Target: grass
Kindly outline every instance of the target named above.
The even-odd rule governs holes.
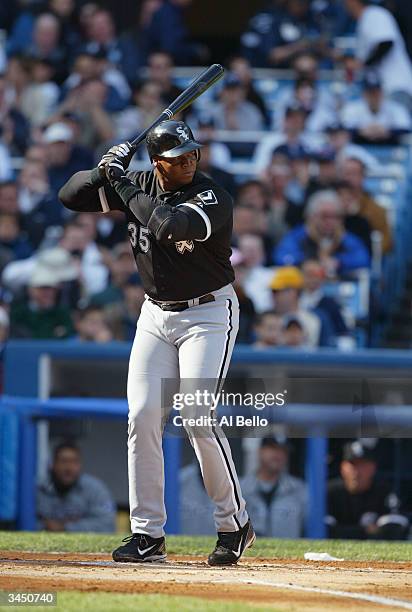
[[[93,609],[102,612],[118,611],[125,612],[145,611],[157,609],[163,612],[205,612],[222,612],[265,611],[269,609],[273,612],[279,612],[279,609],[247,604],[246,602],[232,603],[225,601],[209,601],[192,597],[181,597],[150,594],[150,595],[110,593],[81,593],[73,591],[67,592],[59,591],[57,595],[57,606],[35,606],[36,612],[50,612],[54,610],[68,612],[88,612]],[[6,610],[6,607],[0,606],[0,609]]]
[[[277,559],[283,558],[290,559],[302,559],[305,552],[327,552],[332,555],[347,560],[380,561],[412,561],[412,547],[410,542],[393,542],[325,540],[286,540],[259,538],[254,547],[245,555]],[[75,534],[40,532],[22,532],[0,531],[0,550],[17,550],[39,552],[71,552],[110,553],[121,541],[122,535],[90,534],[79,533]],[[167,549],[170,554],[182,554],[207,555],[211,550],[215,542],[215,537],[169,536],[167,540]]]

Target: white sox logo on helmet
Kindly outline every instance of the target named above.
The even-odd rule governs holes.
[[[190,140],[190,136],[188,132],[187,128],[183,127],[184,126],[180,126],[176,128],[176,131],[183,139],[187,141]]]

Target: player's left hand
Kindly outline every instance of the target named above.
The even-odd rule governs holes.
[[[105,174],[108,180],[112,184],[118,182],[121,178],[125,176],[125,169],[122,162],[119,158],[115,157],[104,166]]]

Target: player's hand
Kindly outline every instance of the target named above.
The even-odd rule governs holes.
[[[125,169],[123,165],[121,160],[115,157],[105,165],[104,169],[106,177],[111,184],[115,184],[118,181],[125,176]]]
[[[98,165],[99,168],[103,166],[104,167],[111,161],[116,157],[120,160],[125,170],[127,169],[134,154],[135,150],[129,142],[126,142],[121,144],[111,147],[102,157]]]

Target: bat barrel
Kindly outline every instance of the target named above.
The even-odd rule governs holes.
[[[131,141],[131,145],[136,149],[139,144],[145,139],[149,131],[163,121],[170,119],[175,115],[182,111],[189,106],[205,91],[217,82],[224,75],[224,68],[219,64],[213,64],[202,72],[170,105],[168,108],[164,109],[157,119],[147,128],[134,139]]]

